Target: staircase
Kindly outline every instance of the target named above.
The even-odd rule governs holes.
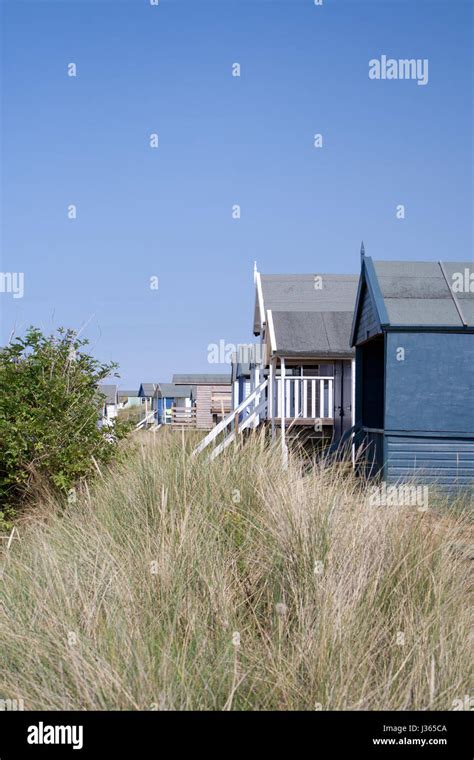
[[[232,443],[243,430],[257,425],[261,416],[264,416],[267,408],[266,389],[268,384],[268,380],[264,380],[244,401],[226,417],[213,428],[202,440],[192,453],[192,457],[196,456],[207,448],[220,434],[224,432],[224,439],[216,446],[215,446],[209,456],[209,462],[214,459]],[[240,421],[240,416],[247,411],[248,413],[244,420]]]
[[[151,424],[154,419],[155,415],[155,411],[151,411],[141,420],[139,422],[135,427],[135,430],[140,430],[138,429],[146,428],[147,424]]]

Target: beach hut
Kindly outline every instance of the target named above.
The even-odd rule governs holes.
[[[215,442],[219,435],[224,434],[223,439],[213,450],[212,457],[216,456],[235,440],[237,433],[264,424],[269,426],[273,437],[279,433],[284,461],[287,457],[287,441],[289,434],[319,449],[332,443],[336,446],[354,425],[354,374],[355,352],[350,343],[352,322],[358,283],[357,275],[335,274],[262,274],[254,267],[255,304],[253,318],[253,333],[261,339],[244,358],[239,349],[232,358],[232,380],[233,394],[232,413],[206,436],[195,450],[196,454]]]
[[[153,400],[158,383],[141,383],[139,387],[138,393],[138,397],[140,401],[145,407],[145,418],[152,409],[153,404]]]
[[[193,386],[193,398],[196,415],[195,425],[196,429],[210,429],[230,412],[232,398],[231,374],[174,374],[171,382],[176,385]]]
[[[158,424],[171,425],[175,427],[195,427],[196,413],[193,405],[192,388],[190,385],[177,385],[173,383],[158,383],[154,395],[154,407],[156,411],[156,420]]]
[[[117,394],[118,400],[118,409],[128,409],[132,407],[139,406],[141,401],[136,390],[123,390],[119,389]]]
[[[117,384],[101,384],[99,387],[99,391],[103,398],[102,400],[101,423],[104,426],[112,426],[117,415],[118,403],[118,399]]]
[[[466,486],[474,481],[474,268],[470,262],[416,261],[375,261],[362,254],[360,277],[350,343],[356,348],[356,419],[366,449],[367,471],[370,475],[380,474],[390,484],[412,478],[449,487]]]
[[[293,435],[304,432],[305,437],[325,438],[337,443],[354,422],[353,393],[353,369],[355,352],[350,343],[352,321],[357,290],[358,275],[342,274],[262,274],[254,268],[255,300],[253,327],[254,335],[260,336],[262,361],[260,370],[256,365],[252,383],[253,390],[264,378],[268,378],[266,411],[259,421],[268,421],[274,433],[276,427],[280,428],[282,444],[285,450],[285,430],[291,426]]]

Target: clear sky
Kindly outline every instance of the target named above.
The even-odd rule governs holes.
[[[162,0],[154,7],[149,0],[2,0],[2,272],[24,272],[24,298],[0,292],[1,343],[33,323],[49,332],[59,326],[83,328],[95,356],[121,364],[121,387],[136,387],[140,381],[169,381],[173,372],[224,371],[229,368],[208,364],[208,344],[223,340],[232,343],[252,341],[253,260],[263,273],[358,273],[360,240],[373,258],[464,260],[472,257],[472,3],[461,0],[391,1],[326,0],[318,7],[313,0]],[[369,60],[382,57],[428,59],[429,81],[369,79]],[[232,219],[232,205],[241,205],[241,219]],[[150,148],[150,134],[158,133],[159,148]],[[77,219],[68,219],[68,205],[77,207]],[[76,63],[77,77],[67,76],[69,63]],[[240,63],[241,77],[232,76],[232,64]],[[159,277],[159,290],[149,288],[152,276]],[[322,148],[314,147],[314,134],[322,134]],[[399,204],[405,205],[405,219],[396,218]]]

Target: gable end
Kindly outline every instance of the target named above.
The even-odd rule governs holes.
[[[365,282],[362,287],[361,297],[359,303],[355,335],[355,344],[358,345],[375,336],[381,333],[381,331],[377,315],[373,305],[369,290]]]

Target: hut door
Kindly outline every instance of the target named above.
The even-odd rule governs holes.
[[[351,361],[335,361],[334,368],[334,441],[338,441],[347,430],[351,427],[352,423],[351,394]]]

